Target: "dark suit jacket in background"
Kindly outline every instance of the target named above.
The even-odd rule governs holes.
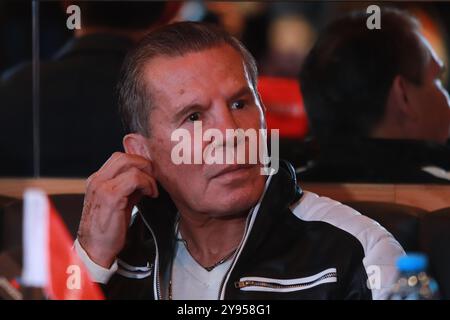
[[[106,34],[98,34],[73,39],[60,50],[53,60],[41,63],[40,73],[41,85],[40,113],[41,157],[41,176],[88,176],[99,168],[113,152],[122,150],[123,131],[119,115],[115,90],[119,72],[126,53],[132,44],[128,39]],[[29,176],[33,174],[32,79],[31,64],[26,64],[4,74],[0,87],[0,176]]]
[[[450,171],[450,148],[446,146],[428,142],[413,140],[375,139],[341,139],[320,145],[319,155],[306,170],[298,170],[298,181],[319,182],[378,183],[426,183],[449,184],[450,180],[435,176],[422,169],[429,166],[439,168],[445,171]]]

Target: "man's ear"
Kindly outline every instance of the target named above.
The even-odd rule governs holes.
[[[407,117],[414,120],[419,116],[415,107],[414,99],[415,85],[400,75],[397,75],[393,80],[388,100],[390,103],[391,107],[394,107],[397,114],[399,114],[402,118]]]
[[[149,139],[140,134],[134,133],[130,133],[132,134],[127,134],[123,139],[123,144],[125,152],[129,154],[132,154],[141,156],[149,160],[151,160],[151,155],[148,147],[147,140]]]

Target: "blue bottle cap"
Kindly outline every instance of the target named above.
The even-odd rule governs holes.
[[[409,255],[399,257],[396,264],[399,271],[404,272],[412,272],[425,271],[426,268],[428,263],[427,258],[425,255],[417,253],[412,253],[414,254],[407,254]]]

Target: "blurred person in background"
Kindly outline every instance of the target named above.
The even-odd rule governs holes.
[[[348,15],[330,24],[323,32],[306,60],[300,78],[304,100],[311,128],[320,146],[320,154],[310,167],[298,169],[301,181],[408,183],[450,183],[450,150],[445,144],[449,136],[450,120],[449,97],[441,82],[444,66],[430,45],[420,33],[418,22],[405,12],[393,9],[382,9],[381,14],[381,29],[369,30],[366,26],[367,15],[361,12]]]
[[[0,73],[10,67],[31,58],[31,5],[25,2],[0,0]]]
[[[0,74],[7,70],[14,73],[14,67],[20,67],[21,63],[26,63],[32,59],[32,5],[30,1],[0,0]],[[39,28],[40,40],[40,58],[44,60],[52,58],[56,51],[64,45],[72,36],[72,31],[66,28],[62,28],[66,23],[67,16],[61,8],[61,3],[57,1],[48,1],[44,2],[40,2],[39,13],[41,23]]]
[[[169,5],[163,2],[109,2],[87,1],[85,2],[64,2],[63,9],[72,4],[79,5],[81,13],[81,29],[76,29],[73,38],[55,54],[53,60],[40,63],[40,174],[46,176],[87,176],[98,168],[111,152],[121,147],[123,131],[120,119],[117,113],[117,103],[115,95],[115,87],[122,62],[128,50],[151,28],[164,23]],[[0,162],[0,175],[13,176],[29,176],[33,174],[33,131],[32,98],[32,69],[31,62],[4,73],[0,83],[0,148],[2,155]],[[64,23],[60,28],[67,28]]]
[[[301,69],[302,64],[306,56],[313,45],[315,40],[315,31],[313,27],[305,17],[299,14],[293,13],[282,15],[273,19],[270,24],[268,30],[268,50],[261,64],[261,71],[264,75],[279,76],[293,78],[297,76]]]

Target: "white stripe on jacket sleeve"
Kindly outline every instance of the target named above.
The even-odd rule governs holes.
[[[362,261],[369,279],[367,288],[371,289],[373,300],[379,300],[386,299],[397,277],[397,273],[395,264],[398,257],[405,254],[404,250],[394,237],[383,227],[378,223],[353,209],[334,200],[325,197],[321,197],[313,193],[305,191],[303,197],[295,204],[290,207],[295,216],[305,221],[320,221],[328,223],[352,235],[361,243],[365,256]]]

